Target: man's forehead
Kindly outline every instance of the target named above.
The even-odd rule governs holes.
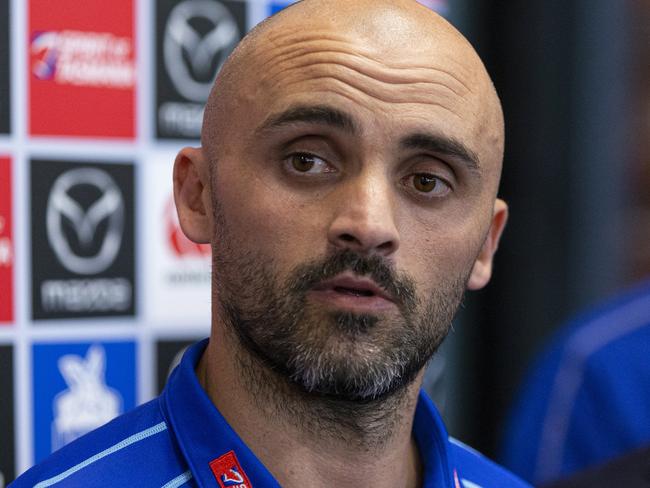
[[[398,104],[413,102],[412,93],[420,92],[415,102],[425,104],[433,102],[444,109],[463,107],[459,110],[433,111],[433,118],[457,124],[459,115],[465,119],[464,127],[477,136],[486,126],[491,135],[479,135],[479,139],[489,140],[497,158],[502,141],[500,106],[481,61],[469,43],[446,21],[437,14],[413,0],[386,1],[382,0],[303,0],[262,23],[247,36],[224,67],[208,105],[206,122],[213,120],[208,113],[231,114],[244,108],[252,116],[251,110],[268,115],[268,108],[290,95],[296,99],[300,91],[309,93],[316,79],[331,78],[348,85],[356,92],[352,95],[356,101],[365,97],[373,101],[389,99]],[[296,82],[300,89],[295,91]]]
[[[431,83],[461,96],[470,91],[480,98],[491,89],[491,84],[480,60],[469,43],[442,17],[413,0],[384,1],[348,0],[304,0],[280,12],[258,26],[245,38],[222,70],[231,74],[219,78],[238,78],[229,85],[243,95],[245,85],[252,85],[255,93],[276,83],[285,83],[287,78],[276,74],[293,69],[297,76],[312,69],[319,63],[335,65],[339,62],[372,78],[389,83]]]
[[[223,69],[238,72],[240,93],[244,84],[256,84],[256,92],[307,74],[318,65],[333,68],[332,77],[336,77],[335,69],[343,65],[368,77],[388,84],[431,83],[461,96],[466,92],[483,89],[485,82],[482,63],[468,42],[440,16],[413,0],[383,1],[304,0],[264,22],[250,33]],[[287,70],[293,70],[292,76],[283,76]],[[321,71],[315,75],[322,77],[325,73]]]
[[[319,39],[354,43],[361,52],[381,52],[383,56],[402,58],[406,49],[412,57],[434,50],[439,53],[463,50],[471,56],[473,50],[464,38],[441,16],[413,0],[386,1],[382,0],[371,1],[361,0],[304,0],[280,12],[261,25],[258,33],[261,41],[257,46],[261,51],[266,47],[281,43],[294,42],[297,38],[308,39]]]

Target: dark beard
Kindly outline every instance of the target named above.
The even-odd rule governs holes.
[[[223,320],[236,335],[244,349],[255,359],[299,387],[304,392],[329,399],[366,403],[384,399],[403,391],[426,365],[446,335],[465,288],[466,275],[440,284],[432,295],[423,300],[418,299],[413,280],[404,275],[398,275],[382,256],[363,256],[350,250],[344,250],[320,260],[298,266],[282,284],[273,272],[274,264],[257,256],[235,251],[231,248],[217,246],[213,251],[214,271],[217,276],[217,298]],[[371,278],[394,298],[397,306],[394,312],[377,315],[328,311],[307,300],[307,293],[316,285],[345,271]]]

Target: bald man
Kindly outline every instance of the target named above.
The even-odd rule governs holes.
[[[481,289],[491,278],[492,259],[507,217],[507,205],[497,197],[504,140],[501,106],[489,77],[471,45],[443,19],[414,1],[304,0],[259,25],[244,39],[223,67],[207,103],[200,147],[180,150],[174,168],[175,199],[182,228],[192,241],[213,245],[213,292],[211,337],[189,349],[161,396],[55,453],[49,460],[25,474],[14,486],[315,487],[520,487],[526,484],[448,436],[436,409],[420,388],[426,365],[446,335],[465,290]]]

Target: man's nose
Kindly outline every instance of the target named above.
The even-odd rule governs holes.
[[[394,253],[399,247],[399,233],[396,225],[394,211],[394,199],[389,182],[383,177],[363,177],[359,176],[346,184],[338,195],[337,210],[328,230],[328,239],[331,245],[339,249],[348,249],[363,253],[371,254],[375,253],[388,256]]]

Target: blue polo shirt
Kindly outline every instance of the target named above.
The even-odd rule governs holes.
[[[195,368],[207,344],[205,339],[191,347],[171,376],[161,396],[123,415],[52,454],[48,459],[24,473],[10,487],[15,488],[132,486],[174,488],[178,487],[263,488],[280,486],[269,471],[243,442],[218,411],[200,385],[195,374]],[[424,488],[524,487],[529,486],[484,457],[460,443],[449,438],[439,415],[430,399],[422,392],[419,399],[414,420],[414,434],[424,466]]]

